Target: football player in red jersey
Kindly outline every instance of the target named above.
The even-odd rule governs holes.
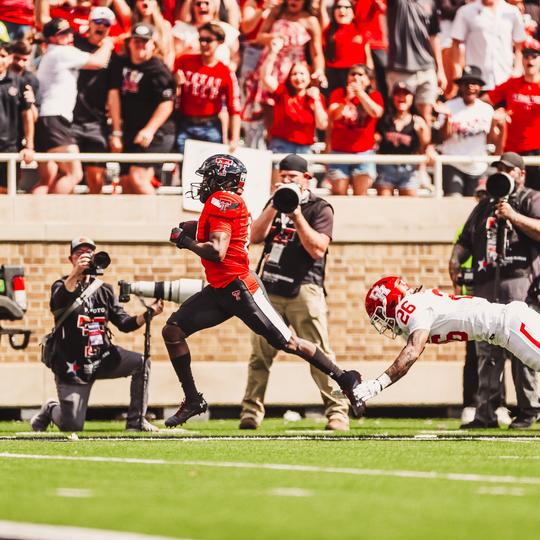
[[[272,346],[303,358],[336,381],[350,401],[355,415],[360,412],[359,402],[354,398],[353,390],[361,381],[358,371],[343,371],[337,366],[313,343],[293,336],[289,328],[268,300],[265,289],[256,275],[249,270],[248,248],[251,217],[244,201],[241,196],[247,171],[243,163],[231,155],[219,154],[209,157],[196,172],[203,177],[202,182],[193,185],[192,196],[201,200],[204,204],[195,235],[184,223],[171,231],[171,241],[181,249],[188,249],[199,256],[205,269],[208,285],[200,292],[189,298],[168,320],[162,332],[172,365],[184,390],[185,398],[177,412],[165,421],[166,427],[174,427],[207,410],[207,403],[196,388],[191,369],[191,355],[186,339],[197,331],[215,326],[235,316],[240,318],[252,331],[265,337]]]

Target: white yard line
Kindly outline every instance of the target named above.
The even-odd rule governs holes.
[[[447,473],[431,471],[368,469],[356,468],[326,467],[307,465],[214,461],[189,460],[177,461],[169,461],[161,459],[131,458],[88,456],[45,455],[2,452],[0,458],[12,459],[54,460],[63,461],[132,464],[179,466],[193,466],[238,469],[252,469],[296,472],[342,474],[346,475],[436,480],[444,480],[468,482],[477,482],[526,485],[540,485],[540,477],[528,477],[489,475],[469,473]]]
[[[384,434],[376,435],[333,435],[324,430],[325,435],[319,435],[317,431],[310,431],[311,435],[304,434],[295,436],[272,435],[204,436],[197,436],[197,432],[189,432],[188,436],[167,435],[164,431],[164,435],[142,436],[81,436],[77,441],[141,441],[145,442],[150,441],[208,442],[231,441],[259,441],[263,442],[274,441],[328,441],[337,442],[388,441],[427,441],[448,442],[471,441],[519,443],[539,443],[540,436],[478,436],[464,435],[448,436],[445,432],[441,435],[427,433],[411,436],[396,436]],[[37,433],[25,432],[18,435],[0,436],[0,440],[39,440],[70,441],[70,435],[57,432]]]
[[[7,538],[10,540],[112,540],[172,540],[172,537],[167,537],[125,532],[118,532],[109,530],[91,529],[67,526],[56,526],[52,525],[24,523],[9,521],[0,521],[0,538]]]

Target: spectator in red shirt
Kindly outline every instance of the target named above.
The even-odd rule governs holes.
[[[33,0],[2,0],[0,3],[0,22],[3,22],[6,27],[12,41],[24,39],[26,35],[32,28],[34,24],[34,4]]]
[[[178,111],[178,131],[177,142],[179,150],[183,154],[186,140],[191,139],[220,143],[224,142],[219,114],[225,101],[230,118],[230,134],[228,142],[232,152],[237,147],[240,135],[240,109],[238,84],[234,73],[224,64],[216,58],[216,50],[226,37],[222,27],[215,23],[207,23],[199,28],[200,54],[180,56],[175,63],[174,70],[179,88]]]
[[[329,26],[323,31],[323,47],[326,63],[326,75],[328,82],[328,96],[335,88],[343,88],[347,85],[349,69],[355,64],[364,64],[372,67],[370,48],[366,38],[360,31],[356,23],[353,3],[349,0],[336,0],[333,6]]]
[[[273,123],[269,133],[270,139],[269,149],[277,153],[309,153],[311,145],[315,142],[315,128],[325,130],[327,126],[327,114],[322,96],[317,87],[311,85],[311,72],[308,65],[304,62],[296,62],[292,67],[284,83],[280,84],[272,72],[275,59],[284,44],[280,38],[274,38],[271,43],[271,51],[261,69],[261,78],[265,88],[271,95],[275,103]]]
[[[62,18],[68,21],[71,28],[77,32],[82,34],[86,33],[89,27],[89,21],[90,13],[95,4],[104,7],[108,7],[114,12],[116,19],[113,23],[109,32],[109,36],[122,40],[129,35],[131,10],[125,0],[36,0],[36,22],[38,26],[42,26],[52,18]]]
[[[387,55],[388,47],[386,14],[387,10],[387,0],[361,0],[356,2],[355,7],[355,14],[357,25],[363,36],[365,36],[369,45],[376,77],[377,87],[381,93],[386,102],[388,98],[388,90],[386,82]]]
[[[326,153],[355,153],[367,155],[374,154],[375,138],[377,119],[382,116],[384,111],[382,95],[378,91],[373,89],[373,73],[365,64],[358,64],[351,67],[349,71],[346,88],[338,88],[333,91],[330,97],[329,118],[326,140]],[[328,178],[332,184],[332,195],[347,195],[349,184],[352,184],[354,195],[365,195],[376,177],[375,163],[364,163],[352,165],[331,165],[328,170]]]
[[[523,156],[530,155],[540,155],[540,51],[532,48],[523,48],[523,76],[510,79],[489,92],[484,98],[494,106],[500,105],[504,106],[495,112],[499,125],[506,129],[506,139],[504,143],[504,150],[518,153]],[[538,167],[527,166],[527,186],[540,190],[540,172]]]

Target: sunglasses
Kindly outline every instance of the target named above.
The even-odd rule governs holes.
[[[199,42],[202,43],[210,43],[216,41],[216,39],[215,38],[205,37],[199,37]]]
[[[106,19],[95,19],[91,21],[98,25],[102,25],[107,27],[111,27],[112,24],[110,20]]]
[[[351,5],[335,5],[334,8],[334,10],[340,10],[338,9],[347,10],[351,10],[353,9]]]

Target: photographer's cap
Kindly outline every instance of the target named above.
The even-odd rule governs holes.
[[[94,250],[95,250],[96,246],[93,240],[87,237],[76,237],[78,238],[74,238],[71,242],[71,246],[70,253],[72,253],[80,247],[85,246],[85,247],[89,247]]]
[[[144,23],[139,23],[134,25],[132,29],[130,38],[137,38],[145,40],[153,40],[155,33],[154,27],[148,24]]]
[[[492,166],[497,166],[498,164],[502,164],[509,167],[517,167],[521,170],[525,170],[525,164],[523,158],[518,154],[514,152],[504,152],[498,161],[493,162]]]
[[[304,158],[299,155],[295,154],[289,154],[279,162],[279,171],[297,171],[303,173],[308,173],[308,162]]]

